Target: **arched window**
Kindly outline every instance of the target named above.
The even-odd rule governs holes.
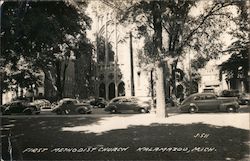
[[[111,99],[115,97],[115,84],[113,82],[109,84],[109,99]]]
[[[99,97],[107,98],[106,97],[105,94],[106,96],[105,84],[103,83],[102,82],[99,86]]]
[[[118,96],[125,96],[125,83],[123,81],[119,83],[118,88]]]

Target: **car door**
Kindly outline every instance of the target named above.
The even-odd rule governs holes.
[[[119,112],[121,108],[122,110],[123,108],[123,103],[122,105],[123,101],[122,100],[124,99],[121,98],[117,98],[113,100],[111,104],[116,107]]]
[[[119,107],[118,105],[120,111],[125,111],[129,110],[130,106],[129,105],[131,101],[130,100],[126,98],[122,98],[122,100],[121,98],[119,102],[118,100]]]
[[[74,110],[74,106],[75,108],[74,103],[74,102],[70,100],[66,101],[63,103],[63,108],[66,110],[68,110],[68,112],[73,112]]]
[[[193,101],[192,102],[196,105],[194,106],[198,107],[198,110],[201,111],[203,110],[204,98],[202,95],[198,95],[193,97]]]
[[[24,109],[22,103],[20,102],[12,102],[14,103],[10,104],[10,108],[9,108],[11,113],[22,113]]]
[[[125,109],[128,110],[133,110],[134,111],[135,110],[136,100],[133,98],[128,98],[124,100],[125,102],[124,101],[125,107]]]
[[[208,94],[204,96],[204,103],[203,107],[204,105],[203,109],[206,111],[214,111],[218,110],[219,102],[220,101],[218,101],[216,96],[212,94]]]

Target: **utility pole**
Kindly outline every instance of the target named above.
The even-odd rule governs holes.
[[[97,27],[96,42],[96,62],[94,62],[94,71],[95,69],[94,74],[94,80],[95,78],[94,82],[95,80],[94,84],[95,96],[96,98],[99,97],[99,91],[98,93],[99,89],[99,85],[98,85],[99,83],[97,79],[97,77],[99,73],[98,69],[99,53],[98,46],[99,48],[99,21],[100,17],[101,16],[97,15]]]
[[[132,36],[132,32],[128,33],[130,34],[130,60],[131,66],[130,64],[131,68],[131,96],[134,96],[135,95],[134,84],[134,73],[133,58],[133,49]]]
[[[117,14],[115,14],[115,21],[114,19],[115,23],[114,21],[115,25],[115,58],[114,62],[115,60],[114,64],[115,62],[114,67],[115,83],[115,97],[118,97],[118,70],[117,72],[118,64],[118,49],[117,34]]]

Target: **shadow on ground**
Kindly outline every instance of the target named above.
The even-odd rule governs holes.
[[[4,118],[2,121],[2,142],[3,148],[2,152],[4,160],[9,160],[8,146],[9,146],[7,137],[11,129],[11,142],[14,160],[248,160],[249,154],[249,131],[231,127],[221,127],[200,123],[183,125],[181,124],[161,124],[155,123],[148,126],[131,126],[126,129],[121,129],[109,131],[101,134],[80,132],[67,132],[60,130],[65,127],[83,126],[98,122],[102,118],[34,118],[10,119]],[[47,150],[43,152],[23,152],[28,148],[46,148]],[[123,151],[117,152],[110,152],[116,148],[124,148]],[[86,148],[97,148],[92,151],[87,151]],[[62,151],[66,148],[72,150]],[[9,124],[14,126],[5,126]],[[108,153],[108,147],[110,151]]]

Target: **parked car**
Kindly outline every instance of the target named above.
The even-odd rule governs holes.
[[[112,99],[108,104],[104,110],[111,113],[118,113],[128,111],[132,111],[142,113],[147,113],[150,111],[151,107],[151,98],[147,97],[127,97],[123,96],[125,97],[117,97]]]
[[[15,100],[17,101],[13,101],[9,103],[5,104],[1,106],[1,111],[3,115],[18,114],[25,114],[29,115],[34,114],[39,114],[40,112],[40,107],[35,106],[30,104],[31,103],[25,100]]]
[[[99,108],[105,108],[105,107],[107,104],[107,102],[104,98],[100,97],[98,98],[94,98],[94,99],[90,101],[90,104],[93,106],[95,106]]]
[[[191,95],[184,100],[179,108],[181,112],[188,112],[193,113],[203,111],[220,111],[235,112],[239,109],[239,105],[237,101],[237,98],[235,97],[227,98],[229,97],[217,97],[215,94],[211,93],[197,93]]]
[[[220,95],[222,97],[239,97],[240,95],[239,90],[223,90]]]
[[[77,99],[67,98],[65,98],[61,100],[53,107],[52,112],[53,112],[57,114],[78,114],[76,113],[81,114],[90,114],[92,112],[91,109],[90,105],[82,102],[81,104]]]
[[[38,100],[33,100],[35,101],[31,102],[31,106],[32,105],[39,107],[41,108],[39,109],[51,109],[51,105],[50,101],[49,101],[45,99],[36,99]]]
[[[241,93],[238,100],[240,105],[250,105],[250,94],[246,93],[242,93],[242,95]]]

